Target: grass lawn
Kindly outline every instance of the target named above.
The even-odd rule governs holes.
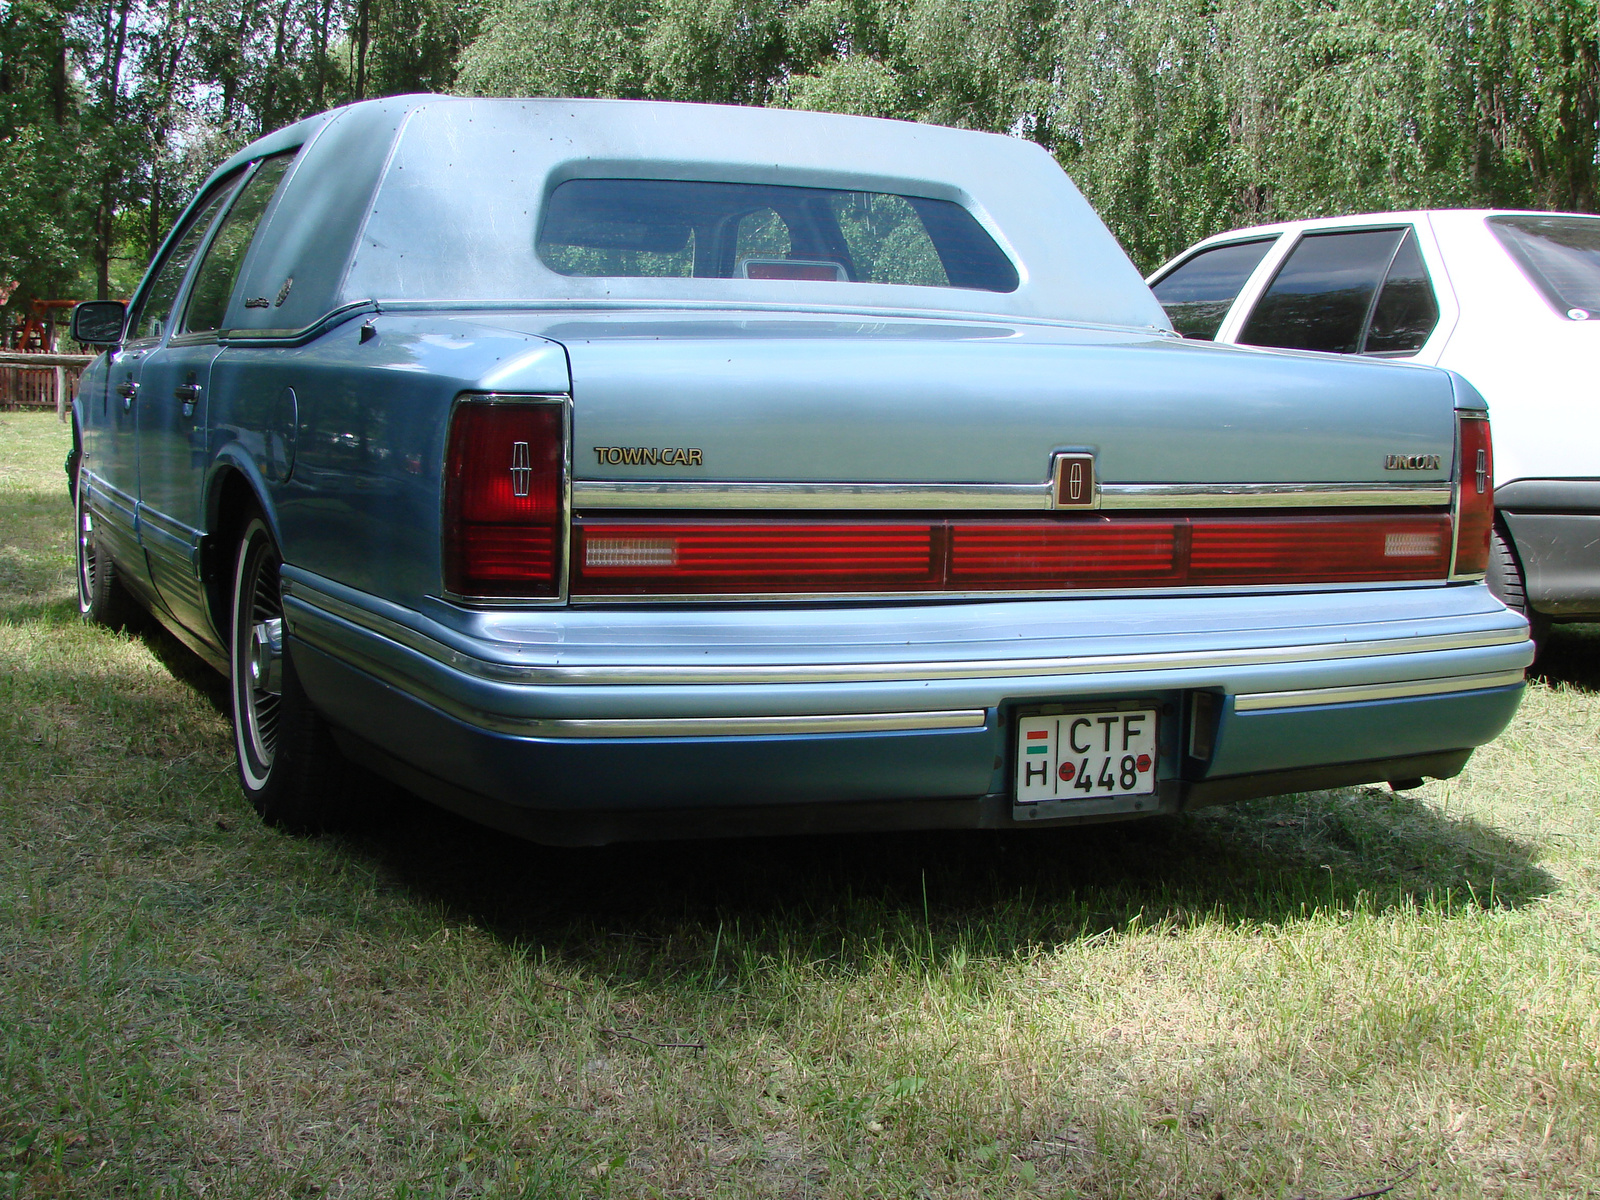
[[[1402,795],[1371,787],[1289,797],[1166,820],[1056,833],[866,836],[549,850],[509,840],[408,800],[365,836],[301,840],[263,829],[238,792],[219,683],[167,635],[118,636],[80,623],[74,608],[64,429],[49,415],[0,414],[0,1196],[535,1197],[1346,1197],[1395,1185],[1390,1196],[1600,1196],[1600,630],[1558,632],[1517,721],[1456,780]]]

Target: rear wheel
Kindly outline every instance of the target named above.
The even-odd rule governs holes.
[[[1513,545],[1505,529],[1497,523],[1493,531],[1486,580],[1491,592],[1509,608],[1523,616],[1530,622],[1530,634],[1537,647],[1542,647],[1549,628],[1549,621],[1533,610],[1527,599],[1525,577]]]
[[[89,621],[119,630],[127,626],[135,613],[135,603],[118,580],[116,568],[109,554],[98,541],[92,512],[86,502],[87,489],[80,484],[75,487],[75,511],[78,599],[80,614]]]
[[[285,644],[279,571],[282,559],[263,517],[253,512],[246,522],[236,558],[230,639],[230,687],[238,769],[244,791],[266,823],[293,832],[315,832],[344,825],[351,812],[349,773],[327,725],[306,697]]]

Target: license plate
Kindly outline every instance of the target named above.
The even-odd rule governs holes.
[[[1118,709],[1019,717],[1015,804],[1049,801],[1152,794],[1156,786],[1156,737],[1157,711],[1153,709]]]

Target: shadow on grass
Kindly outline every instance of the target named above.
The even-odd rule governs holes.
[[[1179,927],[1205,920],[1282,924],[1316,911],[1437,905],[1449,909],[1518,907],[1555,890],[1555,880],[1535,863],[1536,848],[1475,821],[1446,814],[1416,796],[1374,787],[1275,798],[1178,817],[1068,830],[854,835],[621,845],[597,849],[550,849],[487,830],[399,793],[382,822],[339,845],[424,904],[601,976],[622,979],[700,972],[718,953],[857,966],[884,952],[940,961],[950,954],[1009,955],[1143,923],[1167,921]],[[167,669],[225,714],[228,692],[220,676],[152,619],[136,632]],[[1600,638],[1564,631],[1564,641],[1593,656],[1588,677],[1600,681]]]
[[[223,676],[149,614],[141,611],[130,632],[144,643],[154,657],[178,680],[191,688],[202,697],[221,715],[229,717],[231,704],[227,683]]]
[[[402,800],[385,827],[349,843],[350,849],[414,894],[517,943],[614,980],[698,973],[719,952],[786,961],[860,965],[885,952],[940,962],[953,953],[1009,956],[1129,926],[1166,921],[1181,927],[1200,921],[1286,923],[1320,909],[1520,906],[1555,889],[1555,880],[1533,863],[1534,848],[1472,821],[1450,817],[1413,796],[1365,787],[1279,798],[1183,817],[1068,830],[1009,833],[952,832],[706,841],[554,851],[476,827],[419,801]]]
[[[1552,684],[1566,684],[1591,692],[1600,692],[1600,624],[1554,625],[1530,676]]]

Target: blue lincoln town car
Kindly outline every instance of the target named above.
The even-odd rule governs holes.
[[[355,104],[277,131],[222,163],[178,221],[130,304],[87,303],[74,314],[77,337],[106,350],[84,376],[73,410],[81,609],[113,625],[139,604],[229,677],[242,787],[267,821],[293,830],[326,827],[346,813],[350,761],[488,824],[554,843],[787,831],[1048,826],[1165,813],[1285,791],[1452,776],[1515,712],[1532,652],[1526,625],[1483,586],[1493,512],[1491,440],[1483,399],[1459,377],[1434,368],[1185,342],[1082,196],[1043,149],[1005,136],[825,114],[621,101],[487,100],[418,96]]]

